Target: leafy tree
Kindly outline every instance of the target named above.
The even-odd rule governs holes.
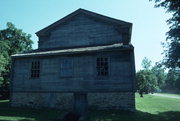
[[[172,13],[172,17],[171,18],[167,20],[167,24],[169,24],[170,25],[169,30],[166,34],[167,35],[166,42],[165,44],[164,42],[164,46],[166,49],[164,51],[165,57],[164,55],[163,63],[166,67],[171,69],[176,68],[180,68],[180,6],[180,0],[154,0],[155,2],[155,7],[162,7],[166,9],[166,12]],[[151,1],[153,0],[149,0]]]
[[[9,91],[8,89],[10,73],[11,55],[14,54],[19,53],[33,49],[32,48],[32,43],[33,43],[31,39],[30,40],[31,35],[29,34],[24,33],[21,29],[17,29],[12,23],[8,22],[7,24],[7,28],[2,30],[0,30],[0,98],[7,98],[8,96]]]
[[[136,76],[137,84],[137,88],[142,98],[143,96],[144,91],[146,93],[151,93],[149,92],[153,93],[157,88],[158,83],[157,85],[157,79],[155,75],[153,74],[151,70],[141,70],[137,72]]]
[[[136,75],[137,84],[137,88],[141,96],[142,98],[143,96],[144,91],[146,93],[151,93],[149,92],[153,93],[156,89],[157,91],[158,85],[157,78],[155,74],[151,69],[151,63],[152,63],[149,59],[145,57],[142,61],[142,64],[141,64],[144,69],[137,72]]]
[[[9,63],[7,61],[8,55],[7,51],[9,48],[9,46],[7,45],[8,44],[3,41],[0,41],[0,84],[2,82],[3,78],[1,75],[3,71],[4,73],[6,71],[5,66]]]
[[[162,89],[163,88],[165,84],[166,74],[164,70],[161,65],[160,66],[157,62],[155,65],[156,66],[153,66],[151,70],[154,75],[156,76],[157,80],[157,85],[159,89]]]
[[[180,94],[180,74],[179,72],[178,77],[176,80],[176,83],[175,84],[178,91]]]
[[[8,45],[10,49],[8,49],[8,55],[11,55],[19,52],[23,52],[29,50],[33,49],[32,48],[32,43],[33,43],[31,39],[30,40],[31,36],[30,34],[27,34],[23,32],[22,31],[21,29],[17,29],[12,23],[8,22],[7,24],[7,28],[3,30],[0,31],[0,41],[4,41],[7,45],[8,43]]]
[[[141,64],[144,69],[149,70],[151,66],[151,62],[152,63],[147,57],[143,57],[145,58],[143,59]]]
[[[180,71],[174,70],[176,69],[171,69],[170,71],[169,69],[167,76],[165,80],[166,86],[165,84],[164,90],[170,92],[178,92],[178,89],[180,92]]]

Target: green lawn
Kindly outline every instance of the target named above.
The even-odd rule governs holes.
[[[121,111],[113,111],[115,110],[107,111],[92,111],[90,112],[88,117],[89,119],[89,121],[180,121],[180,99],[177,99],[164,97],[149,95],[144,95],[144,97],[142,99],[137,93],[136,95],[136,107],[137,111],[133,113]]]
[[[53,109],[39,109],[23,108],[14,108],[10,107],[9,102],[9,100],[2,100],[4,101],[0,101],[0,121],[53,121],[58,117],[59,117],[60,114],[62,114],[62,111],[57,110]]]
[[[145,95],[144,98],[140,98],[138,94],[136,94],[136,107],[137,111],[133,113],[132,112],[118,111],[114,110],[104,111],[89,111],[88,116],[88,121],[180,121],[180,99],[177,99],[164,97],[149,95]],[[53,121],[63,113],[62,111],[51,109],[39,109],[19,108],[11,108],[9,105],[9,101],[7,100],[3,100],[5,101],[0,101],[0,121]]]
[[[172,94],[164,93],[160,93],[162,94],[172,96],[176,96],[180,97],[180,94]]]
[[[158,96],[146,95],[145,94],[144,98],[140,98],[138,94],[136,94],[136,104],[137,110],[144,112],[147,112],[151,114],[157,114],[170,111],[176,111],[180,113],[180,99],[171,98]]]

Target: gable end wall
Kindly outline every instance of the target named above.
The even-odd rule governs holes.
[[[39,36],[39,48],[52,48],[63,47],[61,48],[67,47],[86,46],[101,45],[106,44],[110,44],[123,42],[123,38],[125,39],[127,39],[126,34],[121,31],[119,28],[119,30],[117,29],[118,27],[113,25],[101,22],[81,14],[76,16],[69,21],[56,27],[55,29],[43,36]],[[122,35],[123,36],[125,37],[122,38]]]

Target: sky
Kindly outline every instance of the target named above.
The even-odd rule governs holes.
[[[165,21],[172,16],[165,12],[164,8],[154,8],[154,2],[149,2],[149,0],[0,0],[0,30],[6,28],[6,23],[11,22],[18,28],[23,30],[23,32],[27,33],[32,35],[32,39],[34,43],[33,45],[33,49],[37,49],[38,45],[38,39],[35,33],[40,30],[58,20],[76,10],[80,8],[86,9],[100,14],[121,20],[133,23],[132,34],[131,41],[135,48],[135,55],[136,71],[142,69],[141,64],[143,58],[146,57],[154,63],[159,61],[163,59],[162,51],[164,50],[161,43],[166,41],[166,33],[168,30],[168,26]]]

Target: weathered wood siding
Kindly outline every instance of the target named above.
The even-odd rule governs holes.
[[[117,31],[117,26],[99,21],[89,17],[82,14],[78,14],[80,15],[75,16],[65,23],[58,26],[53,30],[51,30],[51,32],[44,36],[39,36],[39,48],[49,48],[64,47],[83,46],[89,46],[96,45],[109,44],[121,42],[123,41],[122,34],[122,33]],[[125,32],[125,29],[122,31]]]
[[[56,56],[36,58],[28,58],[16,59],[14,69],[13,91],[20,91],[24,92],[29,91],[38,91],[47,92],[51,91],[60,92],[76,92],[80,91],[89,92],[95,92],[100,91],[104,92],[119,91],[133,91],[133,87],[134,75],[131,54],[132,56],[132,52],[128,51],[124,51],[120,52],[111,52],[93,53],[85,55],[61,56]],[[109,76],[102,77],[98,77],[96,71],[96,57],[109,57]],[[73,69],[72,76],[66,77],[61,76],[61,68],[60,66],[63,60],[68,59],[72,60]],[[34,79],[30,78],[31,62],[34,60],[40,60],[41,64],[40,75],[40,79]]]

